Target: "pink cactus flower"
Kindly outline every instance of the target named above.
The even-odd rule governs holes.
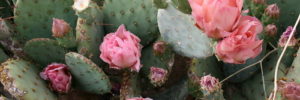
[[[239,64],[243,64],[246,60],[250,58],[254,58],[260,54],[262,50],[262,43],[263,41],[258,39],[257,36],[258,33],[262,32],[263,27],[259,20],[254,17],[248,16],[243,16],[240,21],[236,30],[228,37],[218,42],[218,43],[216,47],[216,53],[217,57],[227,63]]]
[[[53,37],[61,37],[65,35],[69,32],[71,28],[69,24],[63,20],[61,19],[59,19],[53,18],[52,29]]]
[[[279,47],[284,47],[286,44],[290,35],[291,35],[293,28],[292,26],[288,26],[288,28],[286,30],[281,36],[279,40],[279,44],[278,42]],[[291,41],[286,45],[291,46],[295,46],[297,44],[298,40],[293,36],[292,35]]]
[[[141,45],[139,44],[140,40],[139,38],[130,32],[126,30],[124,25],[120,25],[116,32],[107,34],[104,38],[104,40],[102,44],[100,46],[100,52],[101,50],[100,58],[105,62],[109,64],[111,68],[120,69],[126,68],[130,68],[132,71],[136,71],[137,72],[140,70],[141,66],[140,62],[141,52]]]
[[[164,69],[160,68],[152,67],[150,69],[149,79],[150,77],[151,82],[158,85],[162,85],[166,80],[168,75],[168,71]]]
[[[125,100],[153,100],[150,98],[145,98],[139,97],[136,97],[127,99]]]
[[[220,85],[219,80],[216,78],[210,75],[206,75],[206,76],[201,77],[200,82],[201,87],[204,91],[205,90],[209,92],[213,92],[221,88]]]
[[[190,5],[192,9],[192,16],[193,16],[197,26],[205,32],[209,37],[213,38],[217,38],[217,39],[226,37],[230,35],[230,34],[235,28],[241,16],[243,3],[243,0],[188,0]]]
[[[63,93],[67,93],[70,89],[71,85],[71,81],[72,77],[69,71],[68,72],[68,68],[67,65],[64,64],[55,63],[48,65],[44,70],[44,71],[40,73],[40,76],[45,80],[49,80],[51,84],[50,85],[51,89],[58,92]]]

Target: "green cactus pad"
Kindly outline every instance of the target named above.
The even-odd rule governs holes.
[[[184,14],[179,11],[176,10],[173,6],[169,5],[167,9],[159,9],[158,14],[158,24],[161,35],[163,40],[172,45],[175,51],[180,54],[184,56],[191,57],[202,58],[207,57],[213,55],[212,40],[207,37],[202,31],[195,26],[191,16],[189,15]]]
[[[140,97],[141,95],[141,90],[139,82],[139,77],[137,73],[131,72],[128,70],[126,70],[125,72],[124,70],[122,82],[121,84],[120,95],[120,100],[127,100],[129,98]]]
[[[262,75],[260,71],[258,73],[251,78],[246,81],[242,83],[241,88],[242,86],[242,92],[248,99],[249,100],[266,100],[264,94],[262,78]],[[266,97],[268,98],[270,93],[273,91],[274,85],[274,79],[275,69],[276,63],[278,59],[278,55],[271,55],[270,58],[270,60],[263,65],[264,75],[265,83],[264,81],[266,88]],[[278,74],[278,79],[283,78],[285,74],[286,68],[285,64],[283,64],[281,63],[279,67]]]
[[[156,55],[153,49],[153,46],[151,46],[144,48],[142,52],[141,63],[143,66],[141,70],[142,75],[143,74],[151,80],[150,77],[150,68],[152,67],[164,69],[166,72],[167,70],[167,74],[165,78],[165,79],[159,82],[150,82],[155,86],[159,86],[163,85],[166,81],[168,77],[171,72],[170,72],[173,66],[175,57],[175,54],[167,44],[166,43],[164,53],[158,55],[157,53]]]
[[[38,67],[26,61],[19,59],[10,59],[3,63],[2,63],[0,68],[1,82],[4,86],[5,90],[9,91],[13,96],[19,100],[57,100],[56,96],[47,88],[47,84],[40,78],[39,74]]]
[[[90,59],[97,64],[99,64],[100,65],[102,63],[100,58],[99,57],[100,53],[99,50],[99,46],[102,41],[103,36],[104,38],[104,33],[103,26],[101,25],[103,22],[103,14],[99,6],[94,2],[90,2],[88,8],[80,12],[77,11],[76,13],[78,16],[77,24],[76,29],[76,40],[78,41],[78,45],[77,49],[79,53],[85,56]]]
[[[182,12],[187,14],[191,14],[192,9],[191,8],[189,3],[188,0],[172,0],[172,4],[179,10]]]
[[[7,54],[3,51],[4,50],[0,48],[0,63],[1,63],[7,60],[8,58]]]
[[[267,47],[266,43],[264,43],[262,49],[263,49],[261,53],[257,56],[255,58],[251,58],[247,60],[246,60],[245,64],[238,64],[224,63],[223,66],[222,66],[225,77],[230,75],[254,63],[255,63],[263,58],[266,53],[266,45]],[[236,75],[235,75],[228,80],[229,81],[234,83],[238,83],[244,81],[248,79],[252,76],[257,72],[258,69],[259,71],[259,64],[255,65],[245,70],[240,73],[239,73]]]
[[[149,97],[152,98],[154,100],[185,100],[187,98],[188,94],[188,84],[186,79],[182,79],[184,80],[181,80],[172,86],[159,93],[154,94],[151,96]]]
[[[286,76],[287,79],[291,81],[296,81],[294,82],[300,83],[300,79],[298,74],[300,74],[300,48],[297,52],[296,56],[292,64],[292,65],[288,71],[287,75]]]
[[[201,98],[205,97],[205,98],[213,96],[212,94],[211,94],[207,96],[203,96],[204,93],[202,92],[200,84],[199,85],[200,78],[206,75],[210,75],[219,79],[219,81],[223,78],[220,66],[220,64],[218,64],[218,62],[215,56],[211,56],[204,59],[193,59],[191,66],[189,70],[189,79],[188,81],[189,93],[193,96],[197,98]],[[219,95],[215,97],[218,97],[223,98],[222,90],[221,92],[212,93],[217,95]],[[216,93],[221,93],[222,95],[218,94]],[[219,100],[218,98],[217,100]]]
[[[168,5],[167,0],[153,0],[153,2],[157,8],[164,8],[162,9],[167,8]]]
[[[98,94],[101,94],[110,92],[111,88],[111,85],[108,76],[103,72],[101,68],[100,68],[90,60],[87,58],[79,54],[72,52],[65,54],[65,58],[66,62],[70,69],[70,71],[75,80],[75,85],[79,88],[85,91]]]
[[[296,53],[297,54],[298,47],[287,47],[286,51],[285,52],[281,61],[281,62],[287,66],[288,67],[290,67],[294,60],[295,56],[296,55],[297,57]],[[278,49],[278,54],[281,54],[283,50],[282,46],[281,48],[280,46]]]
[[[138,36],[141,40],[141,45],[146,46],[156,39],[159,35],[159,33],[157,25],[157,9],[154,4],[152,0],[105,0],[104,7],[104,14],[105,18],[104,23],[108,25],[104,26],[107,33],[114,32],[116,31],[118,27],[122,24],[124,24],[129,31]]]
[[[75,27],[76,20],[77,18],[74,13],[74,12],[71,7],[73,0],[42,0],[44,1],[38,0],[17,0],[14,13],[15,15],[14,20],[15,18],[15,23],[17,24],[16,28],[19,34],[16,35],[16,38],[20,41],[25,41],[30,40],[33,38],[48,38],[52,37],[51,29],[52,25],[52,18],[56,18],[63,19],[67,22],[73,27]]]
[[[49,39],[45,38],[35,38],[37,39],[33,39],[27,42],[24,48],[24,52],[32,59],[42,65],[45,66],[51,63],[56,62],[60,63],[64,62],[64,55],[68,52],[63,47],[59,46],[59,44],[54,40]]]

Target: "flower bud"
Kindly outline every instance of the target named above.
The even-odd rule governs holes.
[[[277,28],[276,25],[272,24],[270,24],[266,26],[264,30],[265,30],[265,33],[269,36],[275,36],[277,32]]]
[[[153,50],[155,54],[163,54],[165,51],[166,47],[166,43],[162,41],[159,41],[155,42],[153,46]]]
[[[265,14],[270,17],[273,18],[279,18],[280,10],[278,6],[276,5],[278,4],[270,4],[272,5],[268,5],[268,6],[265,10]]]
[[[300,100],[300,84],[298,84],[294,82],[289,82],[279,81],[279,90],[281,93],[284,99],[285,98],[287,100]]]
[[[53,18],[52,29],[52,34],[53,32],[52,36],[55,37],[62,37],[67,34],[68,34],[71,28],[69,24],[63,20],[61,19]]]
[[[68,68],[67,65],[64,64],[54,63],[49,65],[44,69],[44,71],[40,73],[40,76],[45,80],[49,80],[50,82],[50,88],[55,91],[62,93],[67,93],[70,89],[71,85],[71,81],[72,77],[69,71],[68,72]]]
[[[168,71],[164,69],[155,67],[151,67],[150,70],[149,78],[151,81],[151,83],[157,86],[161,86],[164,82],[165,83],[166,80],[168,75]]]
[[[206,91],[209,92],[213,92],[221,88],[220,84],[218,79],[210,75],[206,75],[206,76],[201,77],[200,82],[201,88]]]
[[[293,27],[291,26],[289,26],[286,30],[281,36],[279,40],[279,44],[278,42],[279,47],[284,47],[286,44],[288,40],[288,39],[291,34],[293,30]],[[287,45],[290,46],[295,46],[297,43],[298,41],[293,35],[290,41]]]

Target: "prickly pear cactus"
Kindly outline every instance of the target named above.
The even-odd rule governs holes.
[[[119,25],[123,24],[127,27],[129,31],[137,35],[142,40],[141,44],[145,46],[149,45],[152,42],[159,36],[159,33],[157,23],[157,9],[154,5],[152,1],[153,0],[105,0],[104,7],[103,5],[104,13],[104,19],[105,17],[104,23],[105,23],[104,27],[107,33],[115,31],[118,27]]]
[[[70,70],[74,77],[76,81],[76,83],[74,84],[78,85],[77,87],[85,91],[98,94],[102,94],[107,93],[110,91],[111,87],[111,85],[107,75],[94,63],[92,61],[81,55],[73,52],[70,52],[65,55],[66,62],[70,68]]]
[[[299,0],[174,0],[0,0],[0,100],[63,100],[69,99],[76,100],[95,99],[112,100],[272,100],[274,95],[274,100],[300,100],[300,81],[298,77],[300,72],[299,41],[300,26],[287,27],[294,24],[300,11]],[[290,42],[286,43],[291,35],[293,34]],[[285,45],[289,46],[284,50]]]
[[[78,15],[76,30],[76,38],[78,42],[78,46],[77,49],[80,54],[82,54],[90,59],[92,59],[95,63],[100,64],[101,64],[101,61],[98,56],[99,56],[100,53],[99,52],[98,47],[102,41],[102,39],[104,35],[104,31],[102,26],[103,20],[103,13],[99,6],[94,2],[89,2],[88,5],[88,7],[82,11],[73,7],[76,11],[77,17]]]
[[[64,1],[56,0],[46,0],[42,1],[34,0],[17,0],[14,11],[14,17],[16,25],[17,25],[16,28],[18,32],[18,35],[15,35],[18,40],[24,42],[28,40],[30,40],[34,38],[50,38],[52,33],[51,32],[52,18],[58,18],[63,19],[69,23],[73,27],[75,27],[75,23],[77,18],[74,13],[74,12],[71,7],[73,0],[62,0]]]
[[[59,45],[58,44],[55,40],[53,40],[45,38],[35,38],[37,39],[33,39],[27,42],[26,43],[24,48],[24,52],[32,59],[38,63],[44,65],[44,66],[53,62],[64,62],[64,54],[67,53],[67,50]]]
[[[189,57],[203,58],[212,55],[213,51],[212,46],[213,45],[212,40],[203,34],[200,33],[204,33],[195,26],[194,25],[191,15],[187,15],[178,11],[174,7],[169,5],[168,8],[164,9],[159,9],[158,14],[158,27],[159,25],[161,35],[163,40],[170,44],[174,49],[176,52],[182,55]]]
[[[143,49],[142,55],[143,55],[141,59],[143,64],[142,72],[146,78],[147,76],[153,85],[158,87],[163,85],[167,80],[172,68],[174,64],[175,55],[173,51],[171,49],[165,42],[157,40],[159,41],[155,42],[153,46],[148,47]]]
[[[0,72],[1,78],[1,82],[4,86],[5,89],[12,95],[16,98],[22,100],[56,100],[57,98],[47,87],[46,83],[39,77],[39,74],[38,67],[29,62],[26,61],[21,59],[10,59],[5,62],[1,64]]]

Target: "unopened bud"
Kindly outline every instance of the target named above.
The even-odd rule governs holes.
[[[279,81],[279,90],[284,98],[284,99],[289,100],[300,100],[300,84],[298,84],[294,82],[289,82]]]
[[[265,33],[269,36],[275,36],[277,32],[277,28],[276,25],[272,24],[270,24],[266,26],[265,29]]]
[[[168,73],[168,71],[164,69],[155,67],[151,67],[150,70],[149,78],[150,78],[152,84],[154,84],[156,86],[160,86],[164,84],[167,79]]]
[[[201,77],[200,82],[201,88],[206,91],[211,93],[221,88],[220,84],[218,79],[210,75],[206,75],[206,76]]]
[[[163,54],[165,52],[166,48],[166,43],[162,41],[158,41],[154,43],[153,48],[155,54]]]
[[[267,5],[269,6],[265,9],[265,13],[266,15],[271,17],[272,18],[279,18],[280,10],[278,6],[276,5],[278,4],[270,4],[272,5]]]
[[[52,29],[52,34],[53,32],[52,36],[55,37],[62,37],[67,34],[69,33],[70,29],[71,29],[69,24],[63,20],[61,19],[59,19],[53,18]]]
[[[289,26],[286,30],[281,36],[278,44],[280,47],[284,47],[286,44],[290,35],[292,34],[293,28],[292,26]],[[298,41],[293,35],[290,41],[287,45],[290,46],[296,46],[296,45]]]

